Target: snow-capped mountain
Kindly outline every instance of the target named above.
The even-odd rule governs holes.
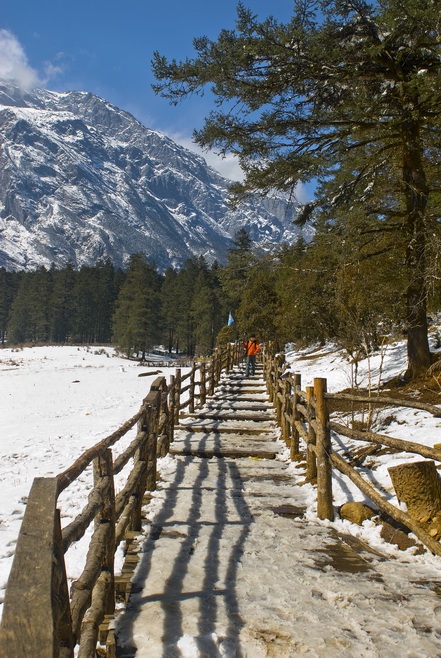
[[[62,267],[69,259],[77,266],[94,263],[99,258],[110,257],[116,266],[123,266],[130,254],[143,252],[161,267],[178,266],[192,255],[204,255],[208,261],[223,260],[231,238],[243,226],[257,244],[292,242],[301,231],[292,225],[294,208],[282,198],[254,199],[233,210],[228,205],[228,181],[206,164],[205,160],[159,133],[145,127],[131,115],[91,93],[77,92],[58,93],[40,89],[24,93],[9,84],[0,85],[0,265],[10,269],[29,269],[53,263]]]

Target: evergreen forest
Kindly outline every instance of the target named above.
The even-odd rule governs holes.
[[[84,266],[76,271],[70,263],[61,269],[40,267],[34,271],[9,272],[0,268],[0,338],[3,346],[46,343],[113,344],[129,357],[143,359],[149,351],[160,345],[171,354],[208,355],[216,345],[240,338],[253,331],[262,340],[276,340],[281,345],[291,342],[309,344],[331,340],[340,343],[353,357],[379,348],[385,336],[405,334],[402,299],[407,287],[400,261],[401,248],[392,239],[387,241],[381,231],[373,240],[370,232],[365,247],[360,249],[360,237],[366,228],[363,218],[354,217],[350,225],[323,221],[319,223],[313,240],[306,244],[300,237],[294,245],[281,245],[271,252],[254,248],[248,233],[243,228],[234,235],[225,265],[214,263],[210,267],[202,256],[189,259],[180,270],[168,269],[162,273],[140,253],[132,256],[125,271],[115,269],[110,261],[99,262],[94,266]],[[441,265],[437,256],[439,250],[434,248],[431,280],[427,302],[429,313],[441,312]],[[235,321],[228,326],[230,312]]]

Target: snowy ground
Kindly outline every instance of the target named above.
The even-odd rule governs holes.
[[[136,363],[114,356],[113,349],[93,347],[34,347],[21,350],[5,349],[0,350],[0,493],[0,604],[2,601],[28,493],[34,477],[55,476],[73,463],[82,452],[110,434],[137,412],[153,381],[158,375],[138,377],[139,373],[152,372],[157,368],[141,367]],[[63,526],[71,521],[84,505],[92,481],[90,468],[61,495],[60,502]],[[70,576],[75,577],[81,573],[85,542],[67,553],[67,566]],[[131,432],[114,449],[115,457],[132,441],[135,435]],[[175,373],[174,369],[158,368],[166,376]]]
[[[404,371],[406,363],[406,347],[403,341],[387,345],[382,354],[378,353],[368,360],[360,361],[357,376],[349,359],[334,345],[306,349],[299,352],[287,352],[287,361],[289,365],[287,370],[301,374],[302,389],[313,384],[314,377],[325,377],[327,381],[327,391],[334,392],[354,386],[367,389],[370,385],[374,390],[380,383],[386,382]],[[441,418],[435,418],[427,412],[409,408],[386,407],[374,414],[373,431],[401,439],[415,442],[431,447],[441,442]],[[406,462],[421,461],[423,457],[406,453],[397,453],[389,455],[368,457],[364,463],[368,468],[358,470],[372,482],[392,504],[399,506],[392,486],[388,471],[389,467]],[[380,546],[389,553],[400,557],[401,553],[394,547],[384,542],[379,536],[380,527],[366,520],[362,527],[338,520],[330,525],[363,538],[374,546]],[[333,470],[333,491],[334,505],[339,506],[348,501],[358,501],[373,505],[348,478]],[[343,454],[347,449],[358,448],[369,444],[333,435],[333,449]],[[350,423],[351,418],[343,416],[335,419],[342,424]],[[313,519],[315,508],[310,505],[309,512]],[[290,469],[296,474],[295,464]],[[438,401],[441,407],[441,391]]]
[[[0,601],[3,596],[28,492],[35,476],[55,475],[65,469],[86,449],[109,434],[136,412],[156,375],[138,377],[139,373],[152,370],[114,356],[111,349],[76,347],[37,347],[18,351],[7,349],[0,350],[0,410],[1,426],[0,447],[2,456],[0,469]],[[333,391],[351,386],[351,367],[334,346],[312,352],[290,353],[289,358],[293,371],[302,373],[302,388],[312,383],[313,377],[324,376],[328,378],[328,390]],[[380,539],[378,527],[367,520],[361,528],[340,520],[333,523],[321,522],[320,526],[332,526],[340,531],[361,537],[383,553],[395,558],[390,564],[413,565],[416,577],[441,581],[440,560],[429,555],[413,555],[413,549],[402,552]],[[441,442],[441,421],[422,411],[407,409],[393,412],[395,419],[380,432],[430,445]],[[61,501],[63,523],[69,522],[82,507],[90,484],[88,473],[79,484],[67,489]],[[405,455],[387,455],[376,459],[375,479],[388,495],[391,502],[395,502],[387,470],[393,464],[413,458]],[[384,358],[382,370],[383,380],[404,370],[405,349],[401,343],[389,347]],[[339,505],[348,500],[363,500],[363,495],[348,481],[337,474],[334,479],[334,503]],[[306,524],[317,524],[313,488],[308,485],[301,488],[300,498],[306,507]],[[262,558],[266,544],[276,543],[277,528],[281,521],[268,516],[268,534],[262,538],[262,546],[258,547],[259,537],[254,538],[256,549]],[[67,566],[70,578],[78,576],[84,555],[82,547],[68,553]],[[164,461],[165,480],[172,479],[178,462],[170,457]],[[370,361],[371,375],[374,385],[378,377],[379,357]],[[163,493],[159,492],[151,514],[160,513]],[[303,479],[293,464],[289,469],[295,482]],[[200,655],[189,646],[181,655],[194,656]],[[437,612],[433,607],[428,624],[433,625]],[[367,364],[360,368],[359,382],[367,371]],[[406,655],[419,656],[436,655],[422,651]],[[175,371],[161,368],[165,376]],[[348,600],[344,598],[337,605],[346,606]],[[287,458],[281,447],[280,461]],[[382,420],[381,414],[376,422],[380,429]],[[391,415],[390,409],[381,413]],[[129,435],[127,443],[134,437]]]

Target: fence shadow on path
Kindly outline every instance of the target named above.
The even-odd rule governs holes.
[[[237,590],[237,570],[253,517],[243,495],[243,483],[235,460],[223,458],[197,459],[188,456],[178,458],[174,477],[165,491],[165,497],[161,510],[155,517],[143,546],[132,598],[120,623],[123,632],[125,646],[117,650],[117,658],[132,658],[139,655],[136,648],[127,646],[129,636],[133,637],[134,624],[138,616],[145,614],[142,609],[146,603],[160,602],[163,615],[162,658],[177,658],[183,656],[176,644],[185,634],[183,604],[190,599],[198,599],[197,635],[194,639],[202,655],[219,656],[219,642],[224,641],[224,649],[234,648],[236,658],[242,658],[243,654],[240,647],[239,634],[244,625],[239,608]],[[180,544],[162,591],[149,596],[143,596],[142,591],[152,569],[152,561],[161,535],[167,536],[167,528],[182,526],[185,539],[176,539]],[[210,529],[204,557],[200,557],[202,576],[194,586],[184,585],[198,540],[204,527]],[[178,498],[185,495],[190,488],[184,481],[185,471],[192,462],[197,465],[196,476],[191,486],[190,505],[186,515],[181,515],[177,521],[173,518],[178,506]],[[204,505],[210,504],[214,496],[212,519],[204,520]],[[221,605],[224,630],[222,638],[217,637]],[[226,532],[233,526],[237,529],[232,540],[226,541]],[[207,440],[205,433],[199,443],[199,448],[204,449]],[[215,449],[220,449],[220,435],[215,436]],[[234,520],[229,519],[228,507],[234,515]],[[221,551],[226,551],[230,554],[221,558]]]

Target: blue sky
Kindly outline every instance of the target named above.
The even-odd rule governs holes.
[[[35,84],[56,91],[80,90],[93,92],[135,115],[146,126],[167,134],[190,148],[193,128],[199,128],[210,108],[210,100],[196,97],[185,101],[177,107],[171,107],[165,99],[155,96],[150,86],[153,81],[150,64],[153,52],[157,50],[168,57],[184,58],[193,54],[192,41],[194,37],[205,35],[214,39],[222,28],[234,28],[237,0],[145,0],[141,2],[134,0],[78,0],[71,2],[56,0],[11,0],[4,4],[0,18],[0,77],[14,76],[18,72],[26,79],[31,78]],[[249,0],[243,3],[263,19],[270,14],[282,21],[289,20],[293,6],[293,0]],[[237,170],[234,161],[227,161],[220,165],[225,175],[236,177]]]

